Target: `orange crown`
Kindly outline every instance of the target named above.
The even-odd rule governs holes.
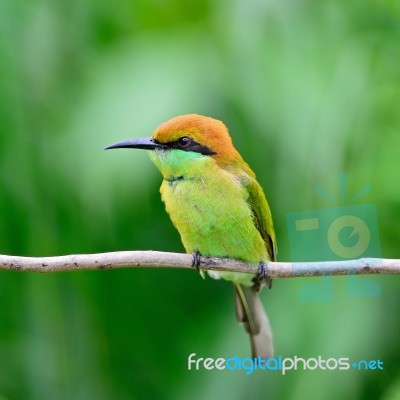
[[[216,153],[212,156],[220,166],[225,166],[244,162],[238,151],[234,147],[227,128],[221,121],[205,116],[194,114],[188,114],[175,117],[160,125],[153,134],[154,139],[161,143],[167,143],[177,141],[180,137],[187,136],[194,140],[200,144],[207,147]]]

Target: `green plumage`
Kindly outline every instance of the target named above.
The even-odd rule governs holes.
[[[233,146],[229,133],[222,122],[211,118],[194,114],[190,114],[176,117],[159,126],[151,138],[132,139],[109,146],[108,149],[117,148],[137,148],[150,150],[150,156],[163,175],[161,194],[170,218],[180,234],[183,245],[188,253],[199,253],[204,256],[234,258],[254,264],[254,272],[257,272],[259,263],[276,259],[275,237],[270,210],[262,189],[258,183],[253,172]],[[234,282],[236,313],[237,319],[243,324],[250,336],[253,356],[269,357],[273,356],[272,334],[268,319],[257,292],[260,288],[260,282],[254,282],[255,274],[228,272],[208,272],[214,278],[221,278]]]
[[[256,269],[259,262],[271,260],[272,249],[268,247],[272,241],[269,237],[270,228],[267,223],[262,224],[258,216],[267,216],[269,211],[264,194],[260,193],[258,183],[243,170],[236,174],[219,167],[211,157],[192,152],[185,152],[178,150],[172,150],[167,152],[157,151],[151,153],[151,157],[162,173],[164,178],[160,191],[168,213],[172,221],[179,232],[184,246],[187,252],[199,251],[203,256],[227,257],[243,260],[254,263]],[[220,276],[224,278],[251,287],[254,275],[249,274],[225,272],[221,273],[210,272],[211,276],[216,277]],[[267,238],[266,242],[259,228],[263,229]],[[262,200],[266,203],[258,205],[254,202]]]

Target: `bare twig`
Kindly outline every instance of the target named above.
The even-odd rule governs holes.
[[[49,257],[28,257],[0,255],[0,270],[31,271],[44,273],[49,272],[83,270],[97,270],[102,269],[155,267],[192,269],[192,255],[188,254],[148,251],[125,251],[105,253],[72,255]],[[362,258],[364,259],[341,261],[304,262],[299,263],[279,262],[268,262],[267,267],[267,275],[273,278],[282,278],[330,275],[381,274],[400,274],[400,260],[390,259]],[[258,266],[241,261],[229,259],[201,257],[200,269],[205,270],[242,272],[255,274]]]

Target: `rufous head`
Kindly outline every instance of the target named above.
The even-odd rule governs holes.
[[[175,117],[162,124],[156,129],[151,138],[132,139],[109,146],[105,149],[124,148],[138,148],[150,150],[179,150],[198,153],[214,158],[218,165],[225,166],[242,162],[242,158],[233,145],[227,127],[220,121],[213,118],[195,114],[188,114]]]
[[[160,125],[153,134],[154,141],[170,147],[186,151],[192,151],[211,156],[222,166],[241,159],[239,154],[234,147],[227,128],[221,121],[205,116],[194,114],[188,114],[175,117]]]

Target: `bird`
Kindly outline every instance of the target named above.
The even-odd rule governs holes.
[[[260,289],[264,286],[271,287],[271,281],[265,264],[276,259],[277,247],[271,212],[264,192],[257,180],[255,174],[234,146],[227,127],[222,121],[206,116],[195,114],[187,114],[174,117],[160,125],[150,137],[129,139],[109,146],[105,150],[123,148],[148,150],[151,159],[162,174],[163,179],[160,189],[162,200],[173,224],[179,233],[186,252],[193,255],[194,266],[199,266],[200,256],[230,258],[244,261],[256,265],[255,274],[223,271],[206,271],[213,278],[218,279],[222,278],[233,283],[234,287],[236,316],[238,321],[243,324],[250,337],[252,357],[266,359],[274,356],[272,333],[270,323],[259,296]]]

